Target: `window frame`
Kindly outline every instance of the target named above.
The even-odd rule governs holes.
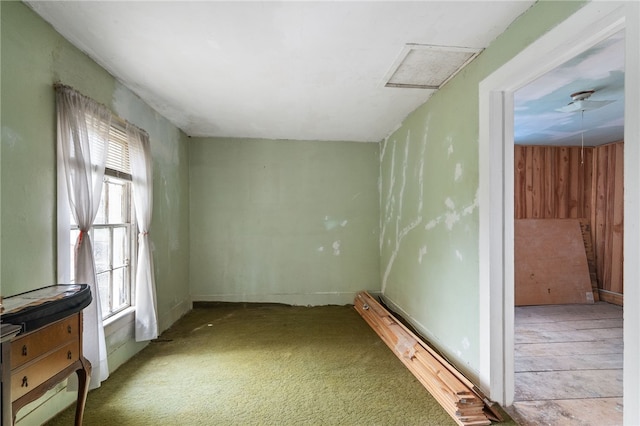
[[[72,270],[71,259],[71,233],[73,229],[78,230],[77,225],[73,224],[68,198],[66,179],[63,164],[63,156],[57,143],[57,198],[57,269],[56,274],[58,282],[63,284],[71,282]],[[112,155],[108,155],[107,165],[105,169],[104,180],[114,179],[128,181],[128,198],[127,202],[129,222],[117,225],[129,227],[128,245],[129,249],[129,262],[127,272],[129,282],[128,289],[128,304],[108,313],[103,312],[102,321],[108,321],[119,316],[125,312],[135,310],[135,273],[137,265],[138,233],[133,193],[133,179],[130,173],[107,167],[111,165],[119,166]],[[121,151],[123,146],[128,150],[128,141],[125,128],[118,117],[112,115],[109,137],[109,146],[118,146]],[[100,224],[92,226],[90,231],[92,242],[94,241],[94,229],[101,228],[112,228],[113,224]],[[125,167],[129,167],[130,159],[127,152],[127,159]]]

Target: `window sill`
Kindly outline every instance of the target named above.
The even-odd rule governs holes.
[[[135,318],[135,307],[128,307],[103,321],[105,336],[108,336],[128,323],[133,322]]]

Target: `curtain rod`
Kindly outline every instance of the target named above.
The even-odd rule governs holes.
[[[112,121],[116,121],[116,124],[120,125],[124,130],[128,126],[134,127],[139,131],[146,135],[147,138],[149,138],[148,132],[125,119],[119,116],[112,112],[111,108],[106,107],[105,105],[83,94],[79,91],[72,87],[56,81],[53,85],[54,90],[64,89],[71,90],[79,96],[83,97],[104,107],[110,112],[112,117]]]

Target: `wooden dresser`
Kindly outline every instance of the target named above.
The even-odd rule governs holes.
[[[3,374],[2,384],[3,412],[7,406],[11,411],[11,416],[3,413],[3,426],[8,426],[5,419],[10,418],[11,424],[15,423],[16,413],[27,404],[43,396],[46,392],[71,375],[76,372],[78,379],[78,387],[75,424],[81,425],[88,391],[91,368],[89,361],[82,355],[82,310],[70,309],[68,313],[56,313],[53,320],[44,324],[37,318],[34,326],[23,325],[23,332],[3,342],[2,370]]]

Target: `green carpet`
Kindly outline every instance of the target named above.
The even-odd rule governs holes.
[[[90,392],[85,412],[85,425],[418,425],[456,425],[449,416],[386,346],[351,306],[296,307],[271,304],[217,304],[195,308],[155,341],[111,375],[100,388]],[[73,425],[74,406],[46,424],[53,425]]]

